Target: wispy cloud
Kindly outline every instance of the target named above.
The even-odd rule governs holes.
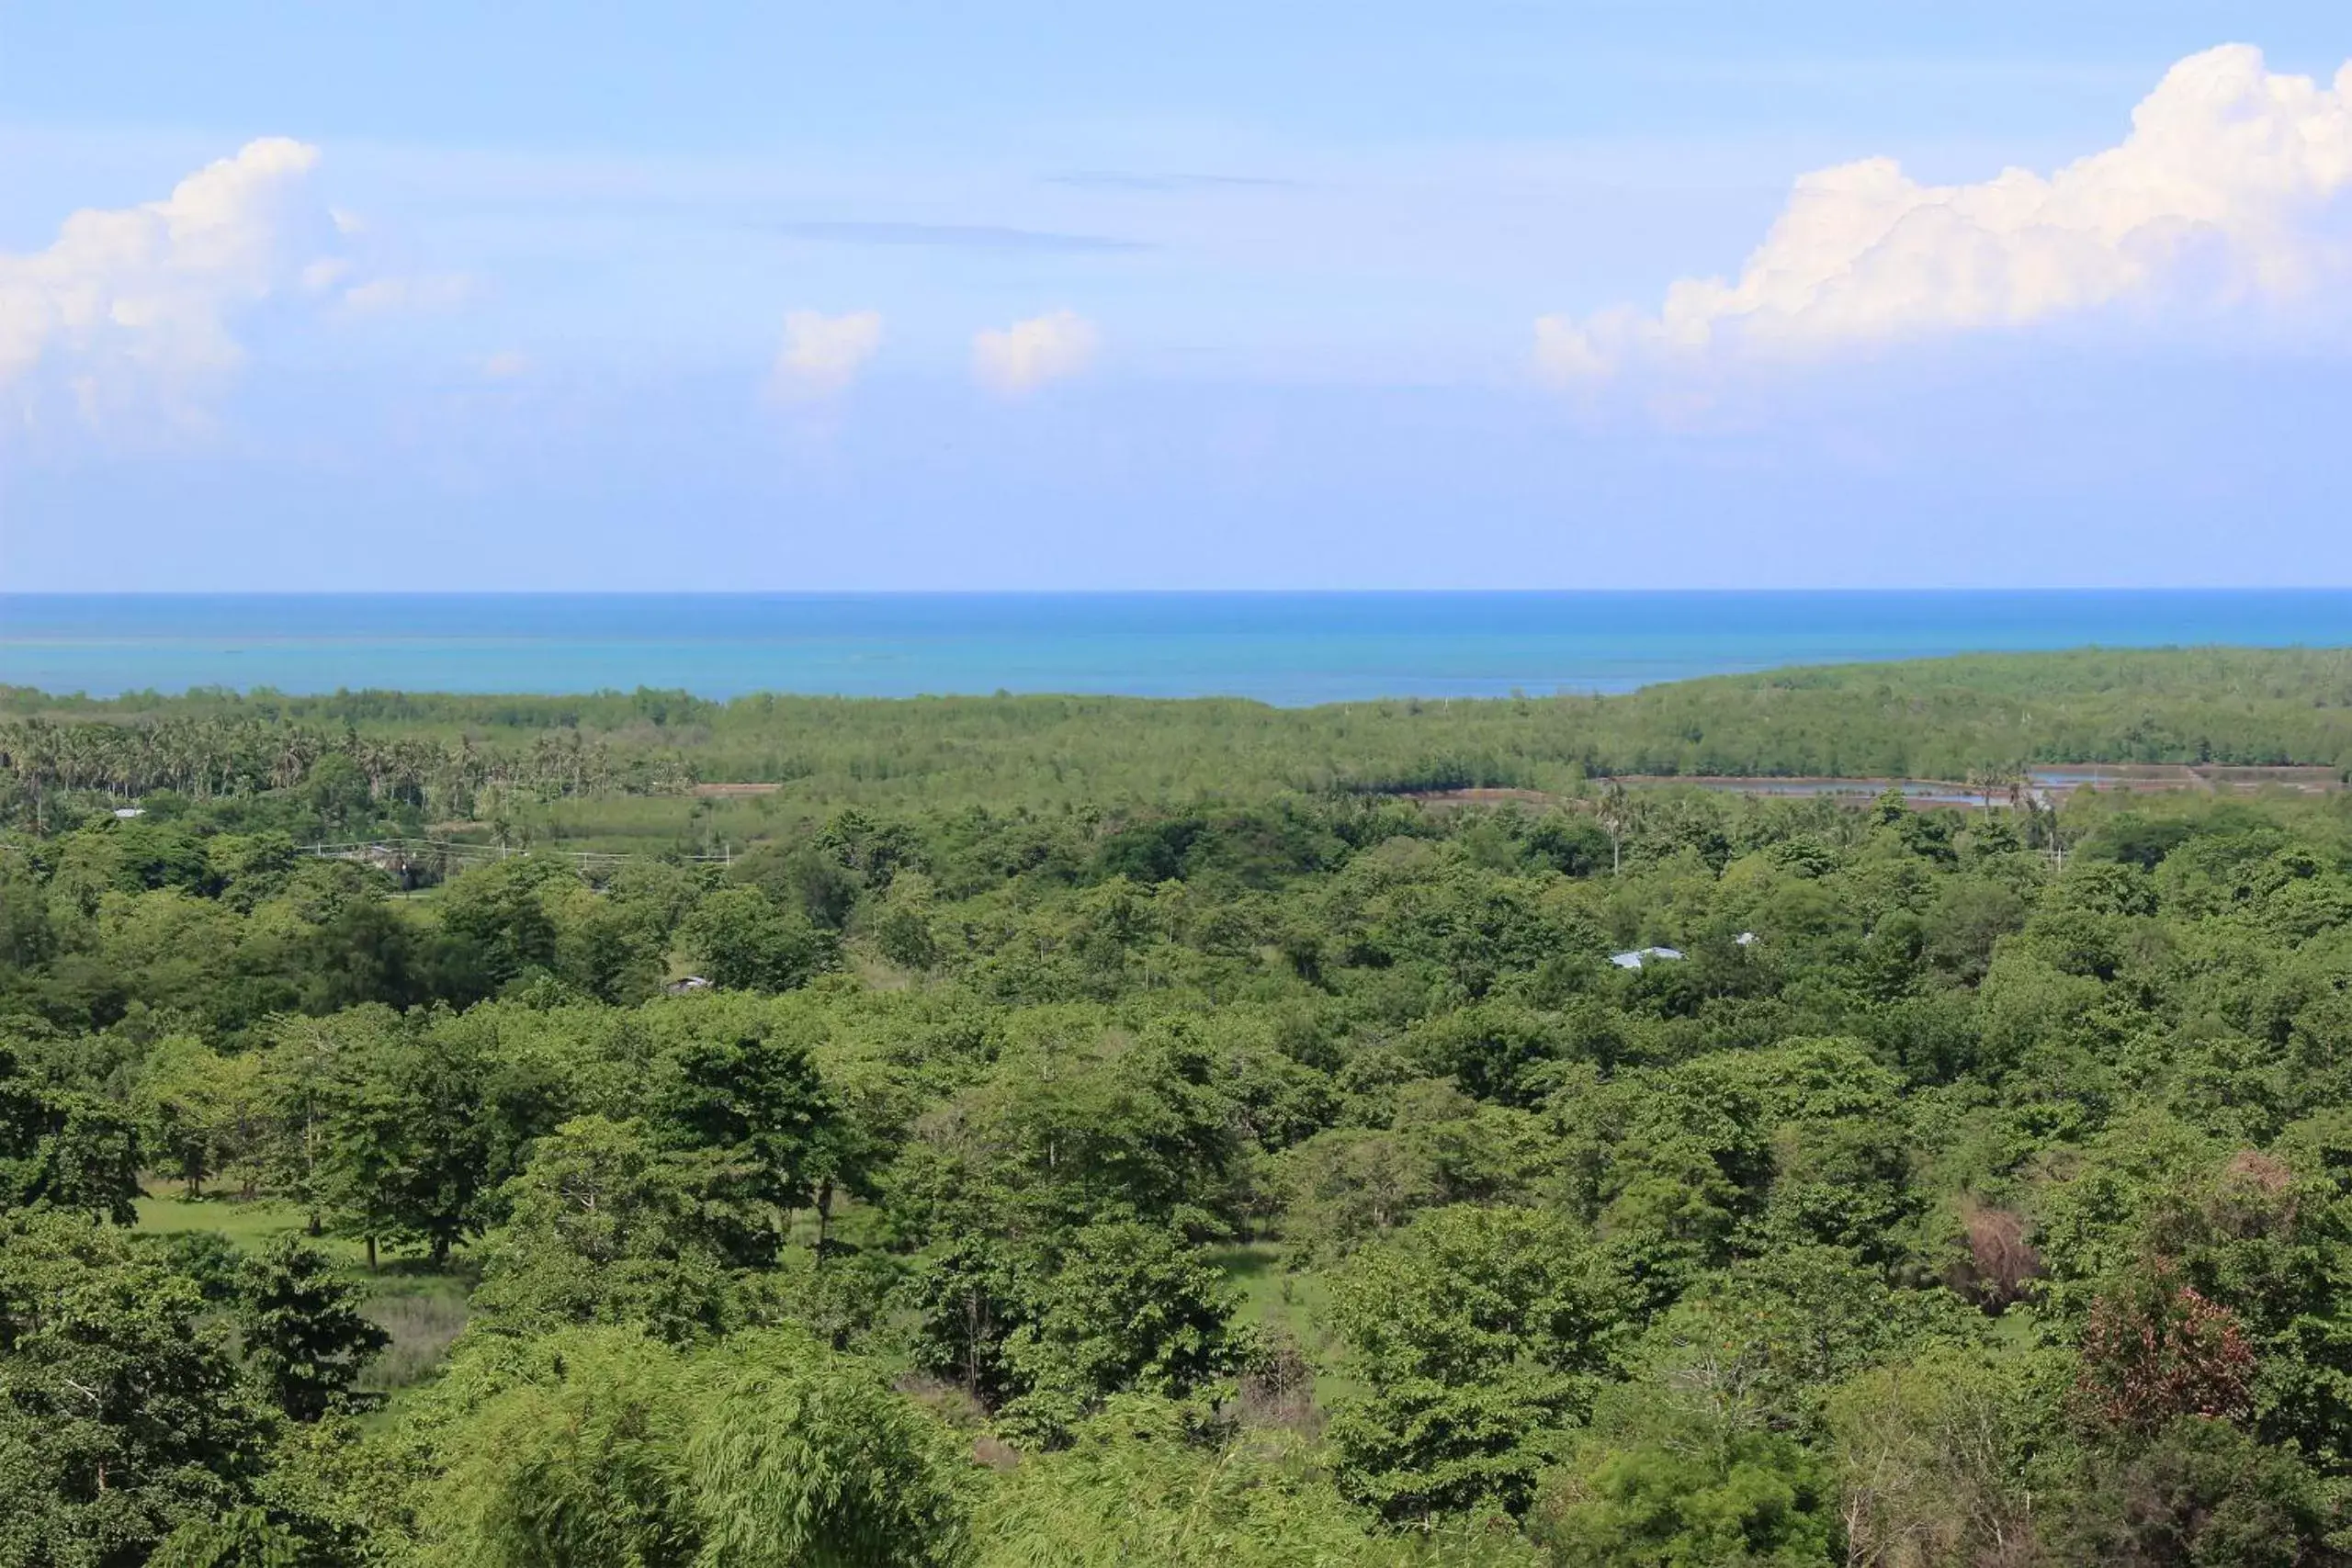
[[[476,280],[467,275],[451,273],[381,276],[350,288],[342,296],[345,309],[362,314],[443,311],[458,308],[472,300],[480,288]]]
[[[1132,193],[1178,193],[1222,190],[1275,190],[1302,188],[1303,182],[1283,177],[1205,174],[1156,173],[1100,170],[1071,172],[1046,176],[1049,183],[1084,189]]]
[[[844,244],[956,247],[986,250],[1074,253],[1078,254],[1137,252],[1156,248],[1148,243],[1117,237],[1035,230],[996,225],[879,221],[789,221],[775,226],[775,231],[792,238]]]

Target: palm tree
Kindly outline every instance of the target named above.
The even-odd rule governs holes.
[[[1612,877],[1622,870],[1622,833],[1627,818],[1629,797],[1624,786],[1612,777],[1604,781],[1600,793],[1599,819],[1611,837],[1612,845]]]

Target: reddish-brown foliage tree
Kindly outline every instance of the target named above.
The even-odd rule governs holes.
[[[2107,1426],[2142,1433],[2152,1431],[2180,1416],[2193,1415],[2234,1421],[2247,1414],[2256,1359],[2234,1313],[2179,1280],[2177,1266],[2159,1260],[2095,1302],[2085,1331],[2076,1393],[2090,1413]]]

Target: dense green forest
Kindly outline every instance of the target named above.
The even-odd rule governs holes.
[[[2286,1565],[2352,1562],[2352,817],[2346,796],[2100,795],[1968,810],[1589,784],[1611,773],[1993,773],[2035,761],[2352,761],[2346,655],[2201,652],[1971,660],[1705,682],[1616,697],[1319,708],[1018,698],[902,703],[202,694],[99,704],[9,694],[0,740],[0,1562],[44,1568],[1218,1564],[1218,1568]],[[780,781],[725,863],[517,852],[438,878],[300,851],[442,822],[647,809],[709,779]],[[1564,796],[1464,807],[1393,793],[1462,782],[1519,784]]]

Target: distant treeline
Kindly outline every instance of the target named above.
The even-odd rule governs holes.
[[[1634,774],[1965,776],[2040,762],[2352,764],[2352,649],[2198,649],[1997,655],[1807,669],[1667,684],[1623,695],[1433,701],[1402,699],[1285,710],[1241,700],[1009,695],[880,700],[760,694],[720,703],[673,691],[537,696],[343,692],[316,697],[211,689],[96,700],[0,686],[0,773],[21,796],[50,790],[174,791],[202,799],[292,787],[333,757],[377,799],[462,817],[490,790],[552,796],[666,794],[714,780],[777,783],[789,800],[950,805],[1018,798],[1045,803],[1229,798],[1275,789],[1374,792],[1494,785],[1559,788],[1590,777]]]

